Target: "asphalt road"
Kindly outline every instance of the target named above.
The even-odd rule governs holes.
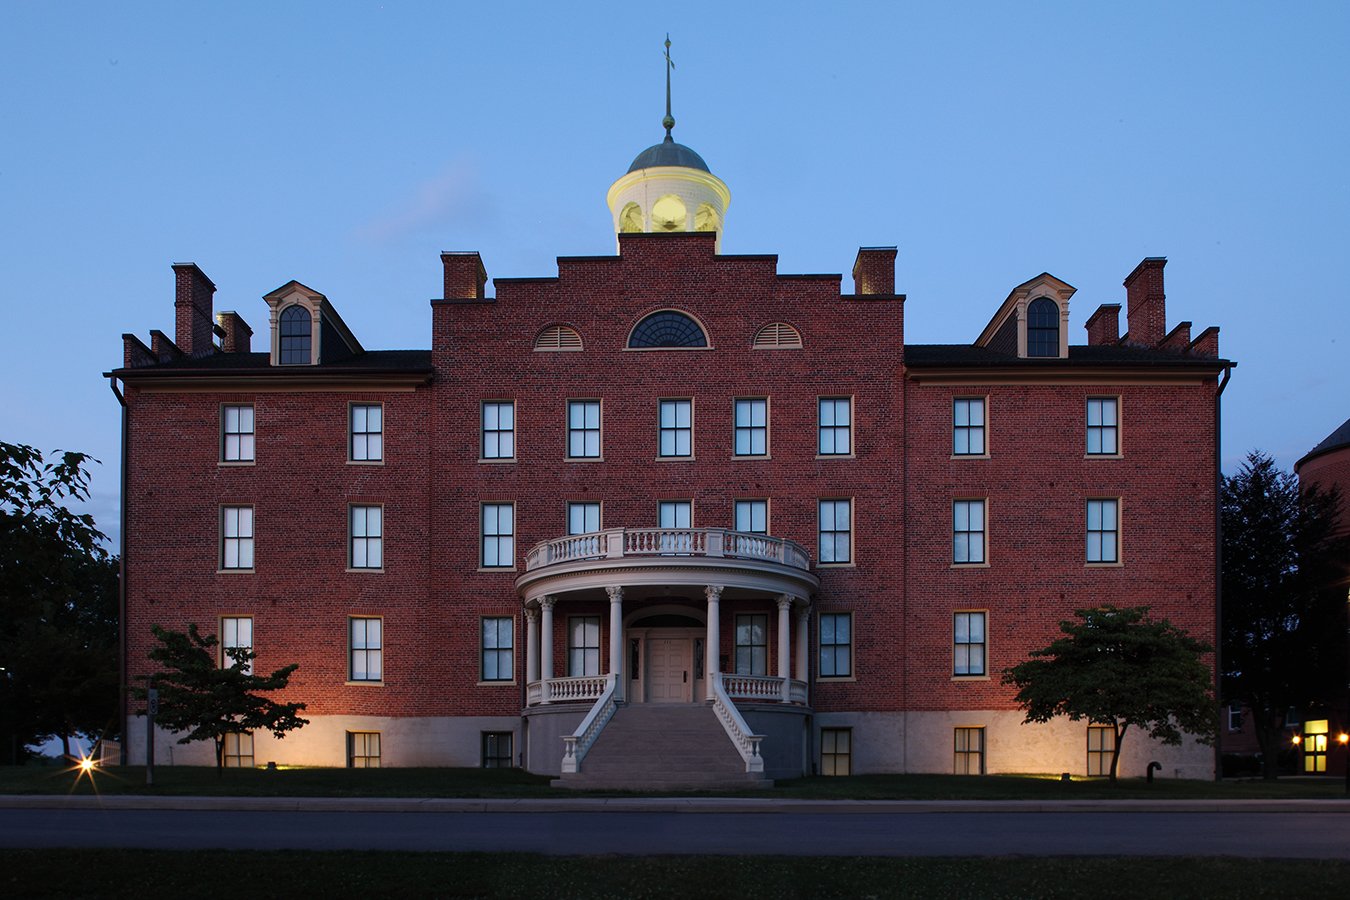
[[[957,812],[849,814],[776,812],[731,813],[705,812],[350,812],[207,810],[0,809],[0,847],[98,847],[266,849],[464,851],[517,851],[551,854],[719,854],[929,856],[1012,855],[1178,855],[1350,859],[1350,816],[1344,813],[1174,812]]]

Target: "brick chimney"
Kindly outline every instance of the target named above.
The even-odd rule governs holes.
[[[483,299],[485,294],[486,273],[479,253],[475,251],[460,251],[458,252],[442,252],[441,257],[444,268],[444,299]]]
[[[895,291],[895,263],[897,255],[897,248],[893,247],[863,247],[859,249],[852,272],[855,285],[855,295],[893,295]]]
[[[233,311],[224,311],[216,316],[217,327],[222,334],[221,350],[225,353],[247,353],[251,351],[251,337],[253,333],[251,328],[239,314]]]
[[[1143,259],[1123,282],[1127,292],[1128,343],[1150,347],[1157,346],[1164,338],[1166,320],[1163,269],[1166,264],[1166,258],[1152,257]]]
[[[1119,341],[1119,322],[1120,304],[1102,304],[1088,319],[1085,326],[1088,332],[1088,345],[1103,345],[1114,344]]]
[[[203,356],[214,352],[213,335],[213,297],[216,287],[194,262],[172,264],[175,275],[175,305],[176,321],[175,344],[187,356]]]

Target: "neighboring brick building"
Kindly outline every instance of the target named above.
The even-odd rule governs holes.
[[[307,702],[310,725],[279,743],[263,736],[231,741],[231,762],[474,766],[516,763],[578,784],[690,782],[813,772],[1101,772],[1104,734],[1078,722],[1025,727],[999,674],[1057,636],[1057,623],[1082,606],[1146,604],[1202,640],[1215,642],[1217,419],[1225,370],[1214,327],[1191,339],[1189,322],[1166,329],[1162,259],[1144,259],[1126,279],[1127,333],[1120,335],[1119,305],[1105,304],[1087,320],[1088,344],[1069,345],[1071,285],[1045,273],[1015,288],[971,345],[906,344],[893,248],[861,248],[853,269],[854,294],[841,293],[841,275],[779,275],[776,257],[718,255],[729,192],[698,155],[669,138],[643,153],[609,191],[619,255],[559,259],[557,277],[495,279],[491,298],[477,253],[443,253],[443,298],[432,300],[430,350],[366,351],[324,296],[294,280],[268,295],[268,347],[252,353],[248,325],[234,312],[213,316],[213,285],[195,264],[177,264],[176,338],[153,332],[150,347],[126,334],[123,366],[109,374],[125,397],[126,676],[146,673],[151,623],[181,629],[190,622],[256,649],[259,669],[299,663],[286,697]],[[1213,751],[1193,744],[1166,749],[1133,734],[1121,759],[1125,775],[1158,758],[1166,775],[1210,776]],[[157,759],[202,762],[208,748],[173,746],[165,735]],[[131,761],[144,758],[143,727],[128,719]]]

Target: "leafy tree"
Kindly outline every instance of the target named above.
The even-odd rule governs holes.
[[[1327,588],[1339,576],[1338,562],[1350,556],[1344,539],[1335,536],[1340,495],[1312,487],[1302,491],[1295,475],[1279,469],[1269,456],[1254,450],[1236,475],[1223,479],[1221,496],[1223,571],[1222,580],[1222,689],[1225,699],[1247,706],[1263,759],[1263,777],[1274,780],[1286,711],[1317,704],[1345,684],[1345,596]]]
[[[149,686],[159,690],[157,724],[176,732],[187,732],[177,743],[183,744],[208,739],[215,741],[217,770],[223,770],[225,735],[232,733],[266,730],[283,739],[287,732],[309,724],[297,714],[306,708],[304,702],[279,703],[257,693],[285,689],[298,664],[287,665],[266,676],[252,673],[253,652],[245,647],[225,649],[230,665],[218,666],[214,649],[218,642],[214,636],[202,636],[193,622],[184,633],[152,626],[152,631],[159,642],[148,655],[166,670],[149,676],[141,676],[148,684],[133,690],[143,700]]]
[[[19,764],[28,754],[27,746],[58,734],[68,754],[70,734],[100,735],[116,726],[118,697],[117,675],[117,561],[101,546],[105,538],[89,515],[70,512],[67,503],[88,499],[90,456],[68,451],[51,463],[30,446],[0,442],[0,636],[0,761]]]
[[[1003,683],[1018,687],[1017,702],[1026,712],[1025,722],[1046,722],[1059,715],[1115,728],[1115,744],[1109,779],[1116,780],[1120,752],[1128,728],[1136,726],[1164,744],[1179,745],[1185,731],[1203,743],[1213,743],[1215,706],[1210,686],[1212,673],[1201,657],[1213,649],[1166,621],[1147,618],[1148,607],[1104,607],[1074,610],[1080,621],[1061,621],[1063,636],[1003,673]]]

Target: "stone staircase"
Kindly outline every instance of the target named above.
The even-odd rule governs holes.
[[[552,783],[557,787],[573,789],[662,790],[741,790],[772,787],[772,782],[759,773],[746,773],[744,762],[709,706],[703,703],[690,705],[642,704],[620,706],[581,763],[579,773],[563,775]]]

